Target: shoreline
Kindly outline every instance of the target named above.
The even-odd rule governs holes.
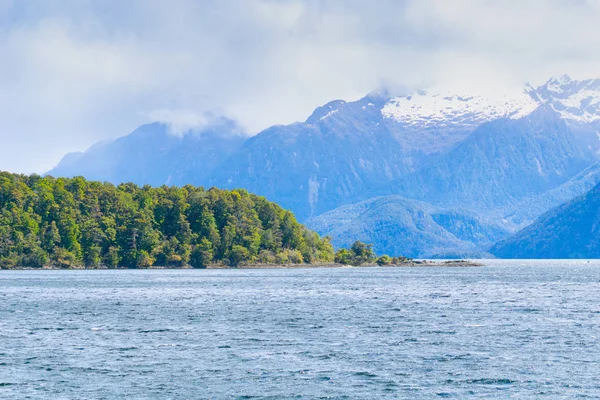
[[[219,270],[254,269],[286,269],[341,268],[418,268],[445,267],[482,267],[485,265],[476,261],[466,260],[449,260],[445,261],[419,260],[399,264],[389,265],[366,264],[358,266],[346,265],[335,263],[313,264],[282,264],[278,265],[268,264],[257,264],[241,265],[237,267],[233,267],[224,265],[211,265],[206,268],[193,268],[189,266],[176,267],[164,266],[156,266],[145,268],[127,268],[119,267],[115,268],[99,267],[78,267],[62,268],[49,266],[40,268],[24,267],[18,267],[6,269],[0,269],[0,271],[31,270],[34,271],[53,271],[62,270],[66,271],[81,270],[204,270]]]
[[[357,266],[347,265],[335,263],[319,264],[288,264],[280,265],[258,264],[238,266],[237,268],[225,266],[210,266],[206,269],[291,269],[314,268],[418,268],[422,267],[426,268],[435,267],[483,267],[485,264],[467,260],[452,260],[442,261],[420,260],[399,264],[382,265],[374,264],[368,264]]]

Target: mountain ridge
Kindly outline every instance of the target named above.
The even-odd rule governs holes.
[[[308,221],[332,210],[379,196],[397,195],[447,209],[463,208],[510,231],[521,227],[572,193],[579,194],[593,183],[595,174],[585,177],[578,176],[600,160],[600,120],[598,116],[600,100],[600,79],[578,81],[564,76],[550,79],[536,88],[527,86],[513,97],[507,95],[490,98],[478,95],[424,91],[400,95],[370,94],[355,101],[334,100],[316,108],[303,122],[272,126],[251,137],[232,136],[227,133],[236,130],[235,123],[214,128],[211,134],[200,136],[211,140],[191,140],[193,134],[170,138],[165,125],[154,142],[144,135],[130,135],[107,144],[94,146],[84,153],[68,155],[51,173],[60,176],[84,175],[88,178],[114,182],[127,181],[155,186],[191,184],[221,187],[225,189],[243,188],[263,196],[293,211],[300,221]],[[539,199],[529,214],[519,208]],[[128,146],[118,147],[126,141]]]
[[[345,205],[306,221],[306,226],[322,235],[331,236],[335,247],[346,247],[357,240],[374,244],[374,250],[381,254],[400,254],[415,258],[448,258],[459,257],[480,258],[490,255],[480,250],[494,242],[509,235],[508,231],[496,225],[466,211],[445,209],[422,202],[403,198],[395,195],[372,198],[355,204]]]
[[[141,185],[159,186],[163,184],[180,185],[188,184],[201,185],[206,183],[206,176],[219,165],[223,158],[237,150],[246,139],[235,122],[223,119],[219,124],[197,131],[190,131],[182,135],[171,134],[168,125],[160,123],[153,123],[140,126],[130,134],[112,141],[95,144],[84,152],[67,154],[56,167],[49,171],[48,175],[71,177],[80,175],[92,180],[107,181],[116,184],[124,182],[131,182]]]

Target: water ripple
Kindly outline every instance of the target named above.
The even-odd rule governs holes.
[[[600,392],[595,366],[600,362],[600,312],[596,295],[600,292],[600,262],[490,261],[485,268],[430,268],[308,269],[304,270],[0,271],[0,398],[20,399],[37,398],[136,399],[159,398],[179,399],[200,398],[278,399],[433,398],[599,398]]]

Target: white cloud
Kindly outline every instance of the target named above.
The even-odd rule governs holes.
[[[47,170],[67,151],[82,149],[98,140],[124,135],[142,123],[157,119],[169,122],[175,132],[202,125],[206,110],[220,110],[254,132],[273,124],[305,119],[316,106],[336,98],[355,99],[380,86],[415,87],[432,85],[495,92],[527,82],[540,83],[549,76],[567,72],[575,77],[600,76],[600,1],[517,0],[381,0],[375,3],[356,0],[295,0],[285,1],[261,0],[197,1],[193,0],[67,1],[48,0],[44,2],[0,0],[0,140],[0,169],[29,172]]]
[[[160,122],[167,125],[170,134],[177,135],[183,135],[192,132],[197,133],[209,128],[218,129],[223,126],[228,125],[224,133],[242,134],[246,134],[242,127],[238,127],[234,126],[235,122],[223,116],[224,112],[198,112],[197,110],[169,109],[162,109],[160,110],[153,110],[149,115],[149,120]]]

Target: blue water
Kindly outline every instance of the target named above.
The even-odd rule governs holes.
[[[15,399],[39,398],[53,399],[326,398],[555,398],[600,397],[600,262],[518,262],[495,261],[482,268],[419,268],[252,270],[49,271],[0,271],[0,398]]]

